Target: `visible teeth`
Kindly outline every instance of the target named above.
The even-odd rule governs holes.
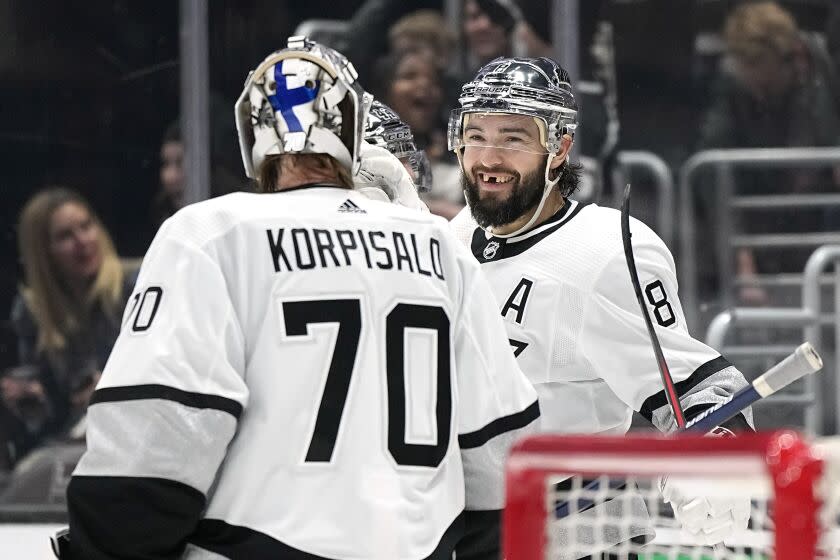
[[[499,183],[503,184],[511,181],[513,177],[505,175],[503,176],[497,175],[493,175],[486,173],[480,173],[479,175],[482,180],[486,182],[495,183]]]

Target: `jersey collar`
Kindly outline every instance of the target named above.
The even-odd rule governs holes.
[[[338,189],[346,191],[353,191],[354,189],[342,186],[331,184],[307,183],[309,184],[305,184],[293,187],[287,188],[277,191],[271,191],[273,192],[268,194],[286,193],[301,190],[317,188],[323,188]]]
[[[520,235],[509,238],[501,238],[493,236],[481,228],[475,228],[471,243],[471,250],[473,254],[480,263],[493,262],[518,255],[535,245],[540,241],[561,227],[575,216],[587,205],[570,199],[566,199],[566,204],[552,216],[536,227]]]

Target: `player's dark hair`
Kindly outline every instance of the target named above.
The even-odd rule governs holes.
[[[570,196],[579,188],[581,179],[583,166],[578,162],[567,161],[559,168],[561,175],[557,187],[563,197],[566,198]]]

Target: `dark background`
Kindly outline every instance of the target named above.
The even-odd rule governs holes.
[[[64,184],[79,190],[90,199],[114,237],[121,256],[142,256],[154,232],[150,224],[150,203],[158,186],[159,146],[164,129],[179,117],[178,2],[158,0],[0,0],[0,234],[0,368],[16,363],[15,341],[5,321],[20,278],[15,229],[18,214],[27,198],[45,184]],[[694,39],[698,32],[719,30],[726,13],[737,2],[718,0],[581,0],[582,51],[598,18],[609,18],[615,26],[621,124],[621,148],[651,150],[676,167],[694,150],[695,134],[715,62],[694,55]],[[242,176],[231,110],[248,71],[268,53],[282,46],[299,22],[309,18],[344,19],[352,16],[362,0],[212,0],[209,4],[210,40],[211,128],[214,157],[223,158],[236,173]],[[804,29],[822,31],[831,3],[826,0],[784,2]],[[548,0],[530,6],[548,23]],[[408,0],[419,5],[441,7],[442,1]],[[378,40],[384,49],[387,32],[384,28]]]

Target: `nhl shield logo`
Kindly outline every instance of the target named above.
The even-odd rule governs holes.
[[[488,260],[492,260],[496,255],[500,245],[497,241],[491,241],[484,247],[483,254],[484,258]]]

